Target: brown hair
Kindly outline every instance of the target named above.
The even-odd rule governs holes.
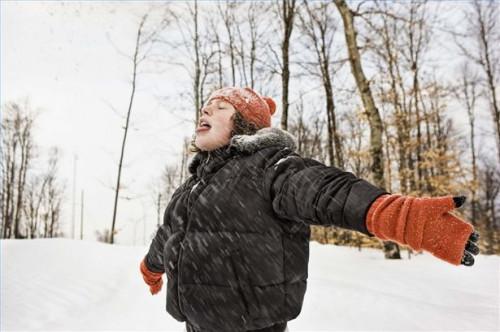
[[[232,116],[231,119],[233,122],[233,128],[230,134],[230,138],[236,135],[252,135],[256,133],[259,128],[254,124],[249,122],[245,119],[243,117],[237,110]],[[190,143],[189,150],[191,152],[198,152],[202,151],[195,145],[195,139],[196,135],[193,135]]]

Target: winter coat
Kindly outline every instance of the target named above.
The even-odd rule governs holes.
[[[365,215],[371,203],[379,196],[386,192],[349,173],[308,158],[303,158],[296,153],[294,137],[279,128],[265,128],[252,135],[235,135],[227,146],[208,152],[199,152],[188,166],[191,176],[174,193],[164,213],[163,225],[158,229],[145,258],[146,266],[153,272],[167,272],[167,312],[177,320],[186,321],[203,331],[243,331],[262,328],[278,322],[285,322],[296,318],[300,313],[306,288],[308,272],[310,225],[334,225],[358,231],[371,236],[365,226]]]

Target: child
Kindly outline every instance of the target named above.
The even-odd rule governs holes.
[[[391,240],[418,250],[423,249],[452,264],[472,265],[479,251],[475,243],[478,237],[472,226],[448,212],[464,203],[464,197],[418,198],[391,194],[349,173],[308,158],[302,158],[295,151],[294,138],[286,131],[271,127],[271,117],[276,107],[272,99],[261,96],[250,88],[229,87],[215,91],[202,109],[194,143],[197,152],[189,166],[191,176],[174,193],[165,211],[163,224],[158,230],[140,267],[144,279],[153,295],[162,290],[162,273],[167,275],[167,298],[166,309],[175,319],[186,322],[186,331],[281,331],[286,331],[287,322],[299,316],[305,294],[308,269],[310,225],[335,225],[387,240]]]

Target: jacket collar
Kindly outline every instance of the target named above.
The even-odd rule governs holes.
[[[197,174],[200,178],[202,168],[206,168],[203,171],[209,173],[223,164],[230,158],[238,154],[252,154],[259,150],[273,146],[280,148],[288,148],[292,150],[296,149],[296,138],[288,132],[278,128],[267,127],[259,130],[254,135],[237,135],[233,136],[228,144],[211,151],[200,151],[195,155],[189,164],[188,169],[191,174]],[[205,167],[199,167],[202,163]]]

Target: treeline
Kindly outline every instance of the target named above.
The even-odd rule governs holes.
[[[297,136],[300,154],[350,171],[391,191],[415,196],[462,195],[468,196],[468,204],[459,212],[481,232],[482,253],[500,253],[500,236],[498,219],[500,180],[500,117],[498,100],[500,60],[499,4],[492,1],[472,1],[453,7],[433,2],[413,1],[399,3],[376,1],[348,4],[343,1],[302,1],[284,0],[272,2],[236,2],[212,3],[194,2],[168,8],[165,15],[170,22],[166,31],[182,30],[181,39],[165,38],[165,55],[169,64],[179,65],[186,69],[191,79],[190,105],[196,122],[198,111],[211,91],[228,85],[252,87],[266,95],[278,96],[280,114],[279,125]],[[387,255],[399,256],[399,247],[333,227],[313,227],[313,239],[321,242],[347,245],[384,247]],[[159,193],[158,207],[166,204],[172,192],[185,176],[185,162],[189,152],[185,146],[181,165],[166,166],[163,176],[164,192]]]
[[[57,147],[50,148],[46,155],[41,155],[41,149],[37,145],[34,137],[38,112],[34,110],[26,99],[21,102],[8,102],[2,106],[1,139],[1,172],[0,211],[1,215],[0,238],[7,239],[11,238],[24,239],[58,237],[62,236],[61,225],[61,213],[63,201],[64,185],[58,177],[58,168],[60,153]]]
[[[165,100],[177,100],[175,107],[184,108],[189,119],[197,122],[200,109],[212,91],[225,86],[248,86],[275,99],[278,106],[275,124],[297,136],[299,154],[350,171],[392,192],[418,196],[461,195],[468,196],[468,204],[458,211],[480,231],[482,253],[500,253],[499,209],[500,205],[500,108],[499,104],[500,58],[499,4],[493,1],[472,1],[455,4],[421,1],[390,2],[382,1],[357,2],[280,0],[271,2],[202,2],[198,1],[157,3],[139,20],[131,64],[130,115],[136,85],[141,85],[146,76],[135,75],[141,72],[164,72],[175,66],[185,69],[188,79],[178,81],[184,92],[179,97],[164,91]],[[36,173],[30,172],[31,156],[20,128],[15,135],[8,132],[8,104],[4,108],[2,122],[2,237],[30,237],[57,233],[61,192],[56,180],[44,180],[50,172],[38,172],[38,181],[30,180]],[[183,150],[178,164],[165,165],[161,177],[162,186],[153,195],[159,223],[164,209],[173,192],[188,176],[189,144],[192,138],[190,133],[185,139]],[[388,257],[398,257],[400,248],[392,243],[370,239],[360,234],[332,227],[312,227],[313,240],[342,245],[383,247]],[[30,204],[29,182],[34,181],[32,201],[38,204]],[[114,220],[110,231],[101,235],[107,241],[114,232]],[[53,195],[49,194],[51,186],[58,188]],[[115,216],[118,197],[116,191]]]

